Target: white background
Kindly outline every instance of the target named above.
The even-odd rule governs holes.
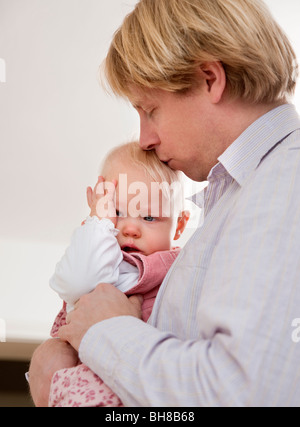
[[[0,286],[0,318],[5,319],[8,339],[15,340],[38,340],[47,338],[53,319],[62,304],[48,287],[48,282],[56,263],[62,255],[74,229],[88,213],[85,197],[86,186],[94,184],[102,158],[111,147],[138,136],[138,117],[131,107],[123,101],[108,96],[99,85],[97,78],[98,68],[104,58],[114,31],[118,28],[124,16],[132,10],[135,0],[0,0],[0,57],[6,62],[6,83],[0,83]],[[300,2],[296,0],[267,0],[277,19],[289,36],[300,58]],[[300,96],[299,88],[294,101],[300,111]],[[193,231],[194,221],[187,232],[187,238]]]

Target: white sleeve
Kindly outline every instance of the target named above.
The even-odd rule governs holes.
[[[139,278],[139,271],[137,267],[123,260],[120,265],[119,268],[119,277],[118,282],[116,286],[119,290],[125,293],[126,292],[133,288],[138,282]]]
[[[60,262],[56,266],[55,272],[50,281],[50,286],[67,304],[67,311],[72,310],[76,301],[83,295],[89,293],[100,283],[110,283],[115,285],[119,277],[119,266],[123,259],[121,250],[116,238],[118,232],[111,221],[107,219],[100,220],[96,217],[88,217],[84,225],[77,228],[74,232],[72,236],[71,242]]]

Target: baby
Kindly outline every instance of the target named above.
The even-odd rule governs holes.
[[[180,251],[172,247],[172,241],[180,238],[189,218],[189,212],[183,210],[183,192],[180,172],[173,171],[159,160],[154,152],[141,150],[137,141],[116,148],[106,158],[98,181],[94,189],[87,188],[87,199],[91,211],[89,216],[79,228],[75,230],[70,245],[61,261],[57,264],[55,272],[50,281],[50,285],[64,301],[64,306],[55,321],[51,333],[55,338],[60,326],[64,325],[67,312],[73,310],[76,302],[81,296],[92,291],[100,283],[111,283],[127,295],[142,294],[144,298],[142,309],[142,320],[147,321],[151,313],[157,292],[165,276]],[[122,406],[122,402],[103,382],[84,365],[79,365],[73,368],[63,369],[53,375],[48,406]]]

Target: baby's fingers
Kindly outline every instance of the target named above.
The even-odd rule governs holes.
[[[88,187],[87,190],[86,194],[87,196],[87,202],[89,207],[92,208],[93,200],[93,191],[91,187]]]
[[[112,182],[106,182],[105,184],[106,196],[107,200],[112,201],[114,201],[116,190],[116,189],[118,182],[117,180],[112,180]]]
[[[104,179],[101,175],[100,177],[99,175],[98,180],[94,189],[94,194],[96,199],[97,197],[98,196],[104,196],[105,194],[105,186]]]

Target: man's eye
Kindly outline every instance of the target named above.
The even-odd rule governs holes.
[[[156,109],[153,109],[146,111],[147,116],[149,119],[152,118],[153,114],[155,110]]]
[[[144,216],[144,220],[147,222],[154,222],[155,220],[155,218],[150,216],[146,216],[145,218]]]

